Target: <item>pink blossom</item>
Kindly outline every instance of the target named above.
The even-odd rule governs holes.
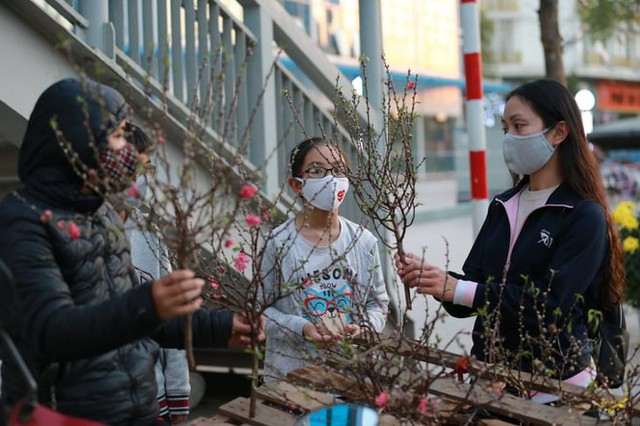
[[[383,391],[375,398],[375,404],[380,408],[386,408],[387,403],[389,398],[389,394],[388,393]]]
[[[429,399],[425,397],[422,397],[420,401],[418,407],[418,411],[424,414],[425,413],[426,413],[429,407]]]
[[[157,142],[159,145],[163,145],[165,143],[165,139],[163,134],[159,133],[158,132],[157,138]]]
[[[493,392],[497,395],[502,395],[504,392],[504,383],[497,381],[492,383],[492,388]]]
[[[139,196],[139,192],[136,184],[135,183],[128,189],[127,194],[131,197],[137,197]]]
[[[66,222],[63,220],[58,220],[56,223],[56,227],[61,230],[65,229]]]
[[[43,211],[40,217],[40,221],[45,224],[49,223],[51,220],[53,215],[51,210],[47,209]]]
[[[234,265],[235,269],[241,272],[245,270],[248,265],[250,261],[250,257],[245,253],[244,252],[240,252],[234,262]]]
[[[247,224],[250,228],[256,226],[260,225],[262,221],[260,217],[254,214],[248,213],[245,217],[246,222]]]
[[[208,282],[210,286],[213,290],[217,290],[219,289],[219,285],[218,283],[213,280],[215,279],[209,278]]]
[[[257,191],[257,187],[254,186],[250,184],[246,184],[244,185],[243,185],[239,193],[239,197],[243,199],[250,199],[254,197]]]
[[[225,249],[226,248],[228,248],[232,247],[234,243],[233,239],[227,239],[224,244]]]
[[[262,216],[262,220],[266,222],[269,222],[271,218],[271,214],[270,210],[264,210],[261,215]]]
[[[76,223],[72,221],[71,220],[68,224],[67,228],[68,234],[71,239],[76,239],[80,238],[81,234],[80,230]]]
[[[413,90],[415,87],[415,83],[414,81],[410,81],[409,83],[408,81],[407,87],[406,85],[407,90]]]

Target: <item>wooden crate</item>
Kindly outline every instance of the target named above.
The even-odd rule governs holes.
[[[257,390],[258,399],[256,406],[256,414],[252,419],[249,415],[249,406],[250,402],[248,398],[239,397],[219,407],[218,415],[209,419],[201,418],[193,421],[188,425],[199,426],[222,425],[239,425],[243,424],[263,426],[280,425],[285,426],[294,424],[298,417],[310,411],[339,402],[336,398],[325,393],[316,391],[282,381],[274,381],[261,386]]]

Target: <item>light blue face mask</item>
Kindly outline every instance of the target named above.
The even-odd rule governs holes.
[[[506,165],[512,173],[520,175],[529,175],[541,169],[551,158],[556,149],[546,140],[545,133],[551,129],[547,128],[540,132],[531,135],[523,136],[519,136],[508,133],[504,135],[503,142],[503,152],[504,160]]]

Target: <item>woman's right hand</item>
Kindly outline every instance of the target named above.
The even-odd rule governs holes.
[[[422,260],[417,258],[414,254],[406,252],[402,258],[396,253],[394,257],[396,269],[399,276],[402,277],[406,274],[407,267],[410,265],[417,266],[415,265],[420,265],[424,262]]]
[[[265,326],[265,319],[261,316],[257,325],[257,329],[253,330],[249,320],[243,315],[235,313],[233,317],[232,333],[228,343],[228,347],[247,348],[251,343],[251,334],[256,332],[256,342],[261,342],[265,340],[265,336],[264,332]]]
[[[200,278],[196,278],[194,272],[189,270],[178,270],[167,274],[152,283],[151,292],[158,316],[163,321],[176,317],[189,314],[199,309],[203,301],[201,294],[202,289],[204,285],[204,280]]]
[[[424,258],[420,258],[410,253],[406,253],[403,260],[396,253],[395,257],[396,269],[404,285],[416,288],[418,293],[436,297],[439,301],[452,302],[457,284],[457,279],[448,275],[447,272],[434,265],[427,263]]]
[[[328,343],[334,340],[335,336],[328,330],[324,327],[318,327],[311,322],[307,322],[304,326],[303,331],[303,336],[309,340],[318,343]]]

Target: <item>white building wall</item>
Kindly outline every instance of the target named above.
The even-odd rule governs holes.
[[[0,100],[23,117],[28,118],[37,98],[43,90],[51,84],[63,78],[75,75],[74,67],[66,60],[60,51],[51,48],[51,41],[46,40],[20,19],[16,19],[15,13],[7,8],[4,4],[0,3],[0,56],[4,58],[0,67]]]

